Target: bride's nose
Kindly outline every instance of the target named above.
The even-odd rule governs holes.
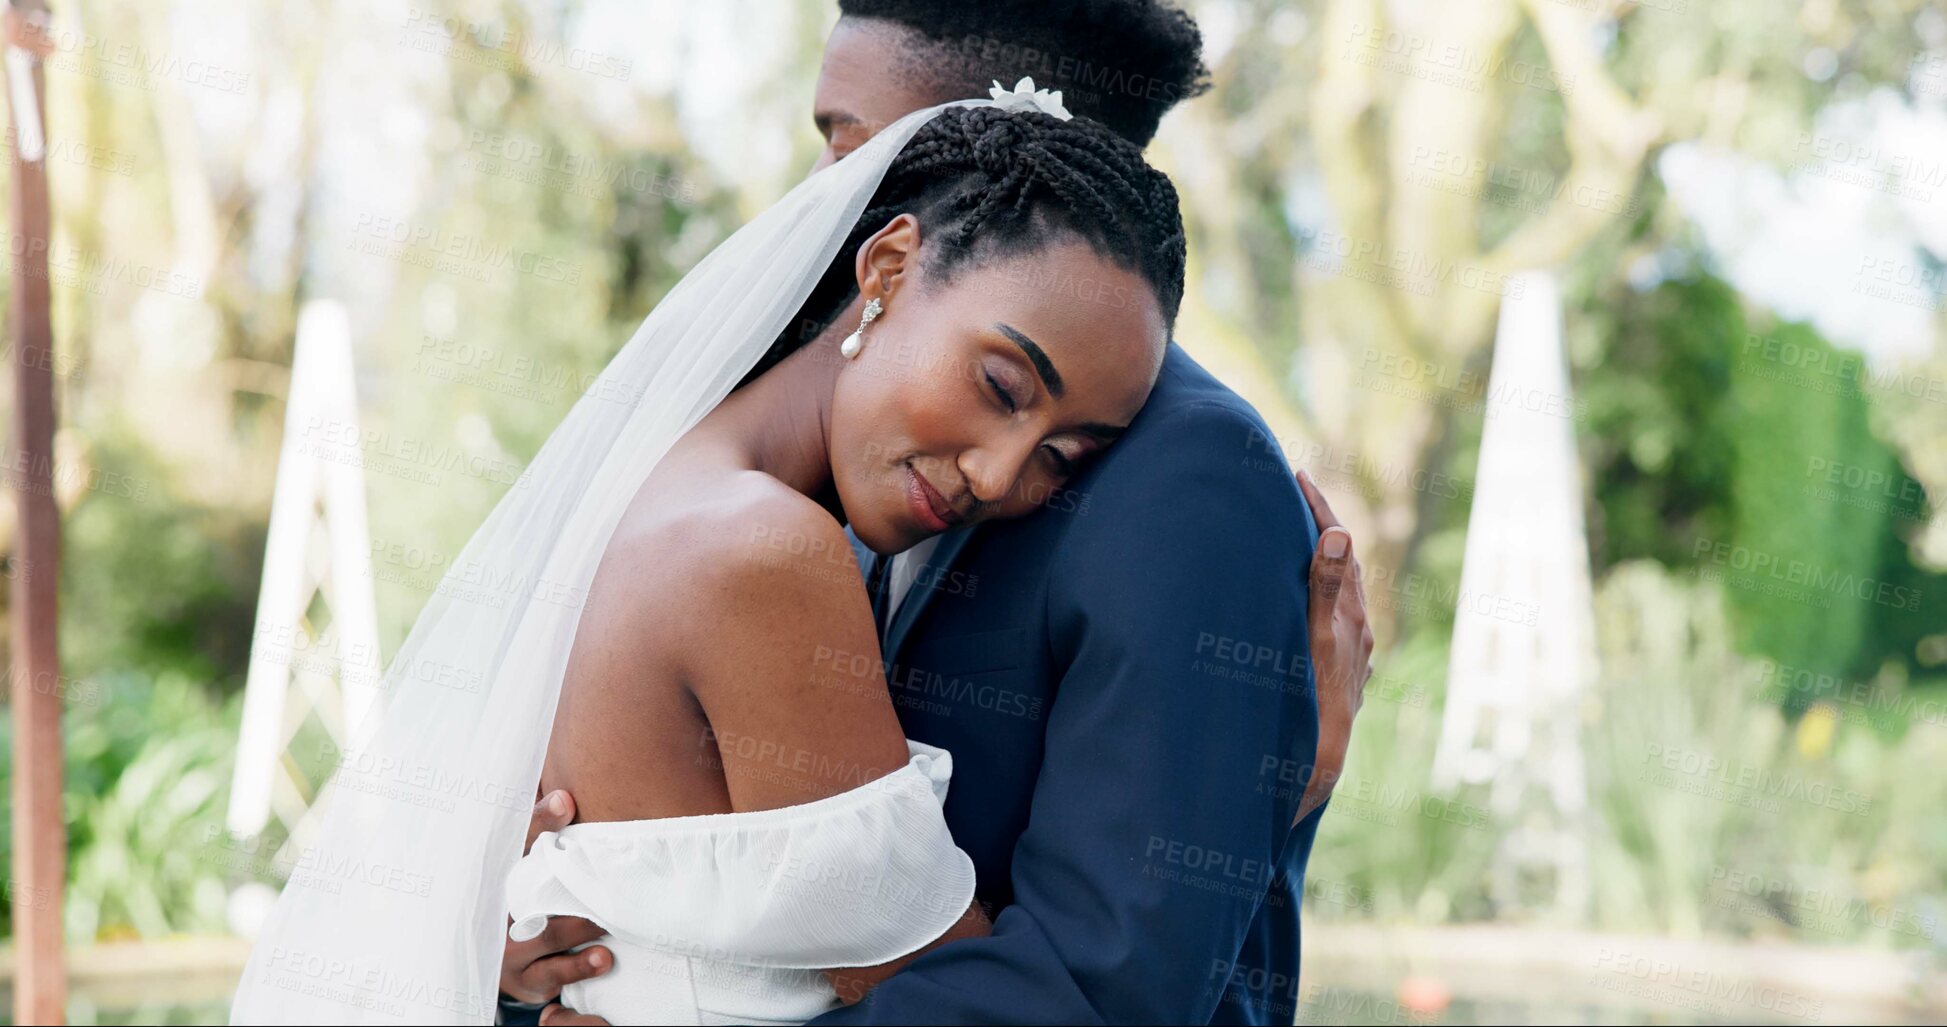
[[[1039,445],[1039,439],[1027,431],[1010,432],[963,451],[959,461],[960,470],[976,500],[984,506],[1001,503],[1013,491]]]

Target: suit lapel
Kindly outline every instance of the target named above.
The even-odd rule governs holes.
[[[883,645],[884,658],[888,664],[896,660],[907,637],[925,607],[940,589],[939,585],[954,560],[970,539],[975,527],[957,528],[943,535],[906,597],[893,614]]]
[[[862,581],[870,604],[875,626],[875,633],[881,642],[885,633],[884,609],[886,597],[884,586],[885,568],[881,566],[881,559],[863,544],[848,526],[844,529],[847,540],[852,549],[862,577]]]

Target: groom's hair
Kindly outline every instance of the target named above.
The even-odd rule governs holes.
[[[1033,77],[1036,87],[1062,91],[1064,104],[1072,112],[1095,119],[1140,147],[1152,140],[1162,116],[1177,103],[1208,89],[1208,71],[1202,61],[1202,34],[1191,16],[1160,0],[838,0],[842,16],[893,23],[912,32],[911,46],[903,51],[900,72],[919,82],[941,102],[986,96],[993,81],[1011,89],[1020,77]]]
[[[917,131],[889,166],[870,202],[791,324],[744,381],[752,380],[827,328],[856,295],[855,255],[864,242],[902,213],[913,213],[922,228],[921,266],[929,283],[949,282],[957,271],[991,260],[1036,252],[1059,240],[1078,240],[1115,266],[1137,273],[1150,286],[1167,325],[1173,322],[1184,290],[1185,238],[1176,192],[1168,177],[1146,164],[1138,146],[1088,118],[1061,119],[1045,113],[982,106],[944,108]]]

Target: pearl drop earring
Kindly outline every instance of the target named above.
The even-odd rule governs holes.
[[[841,343],[840,352],[847,359],[855,359],[862,349],[864,341],[864,332],[867,326],[883,312],[883,306],[880,300],[875,297],[868,302],[864,309],[858,329]]]

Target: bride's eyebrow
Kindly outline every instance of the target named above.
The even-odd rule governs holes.
[[[1032,339],[1009,324],[997,322],[993,327],[1011,341],[1026,355],[1052,396],[1059,400],[1065,393],[1065,385],[1061,376],[1041,347]]]

